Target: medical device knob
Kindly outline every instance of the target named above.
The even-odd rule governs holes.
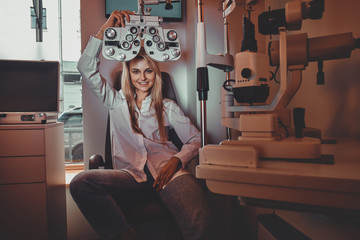
[[[117,35],[115,29],[111,28],[108,28],[105,33],[106,37],[109,39],[115,39]]]
[[[150,35],[155,35],[157,33],[157,29],[154,27],[150,27],[149,30],[148,29]]]
[[[126,55],[123,53],[122,53],[118,55],[118,60],[120,61],[124,61],[126,59]]]
[[[176,40],[178,36],[177,37],[177,32],[173,30],[169,30],[171,31],[168,31],[167,36],[168,40],[173,41],[175,41]]]
[[[157,45],[157,49],[161,51],[165,50],[166,45],[165,44],[164,42],[159,42]]]
[[[114,48],[110,47],[111,48],[107,48],[105,51],[106,55],[111,56],[115,53],[115,52]]]
[[[137,34],[138,32],[138,28],[133,26],[134,27],[131,27],[129,31],[133,34]]]
[[[178,57],[180,54],[180,50],[177,49],[173,49],[171,52],[174,57]]]
[[[162,59],[164,61],[168,61],[170,58],[171,57],[167,54],[163,54]]]
[[[248,79],[249,78],[252,76],[252,72],[251,69],[247,68],[244,68],[241,72],[241,76]]]
[[[129,42],[128,41],[124,41],[121,43],[121,47],[126,50],[128,50],[130,47],[131,46]]]

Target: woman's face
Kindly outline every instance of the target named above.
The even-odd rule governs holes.
[[[155,73],[150,67],[148,63],[145,59],[135,59],[130,62],[129,67],[130,77],[131,81],[135,88],[136,93],[138,94],[145,93],[149,94],[150,90],[154,84],[156,75]]]

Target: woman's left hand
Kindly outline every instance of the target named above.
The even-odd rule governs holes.
[[[173,157],[163,166],[154,182],[153,187],[156,188],[157,191],[161,190],[170,180],[173,176],[179,169],[179,167],[181,163],[180,159],[176,157]]]

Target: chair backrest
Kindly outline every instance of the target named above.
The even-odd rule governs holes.
[[[176,102],[177,102],[176,94],[175,93],[171,79],[171,78],[169,74],[165,72],[161,72],[163,85],[162,84],[162,89],[163,97],[166,98],[170,99]],[[107,127],[106,131],[105,152],[104,168],[107,169],[111,169],[113,168],[112,161],[111,146],[110,133],[110,120],[108,115]],[[178,149],[182,149],[181,148],[183,144],[177,135],[174,129],[170,129],[168,133],[170,139]],[[118,91],[121,87],[120,84],[117,88]]]

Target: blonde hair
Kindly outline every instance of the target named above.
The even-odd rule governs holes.
[[[131,127],[135,133],[143,134],[138,124],[138,114],[135,109],[136,102],[135,101],[135,88],[131,82],[129,70],[129,66],[131,61],[146,60],[150,68],[155,74],[155,81],[150,91],[151,97],[151,103],[150,108],[153,107],[154,108],[158,124],[160,139],[161,143],[165,143],[167,139],[166,131],[164,125],[164,109],[162,95],[162,83],[161,72],[159,67],[157,63],[148,56],[142,48],[138,55],[132,60],[128,62],[123,62],[123,66],[121,80],[121,87],[123,91],[128,104],[130,116]]]

